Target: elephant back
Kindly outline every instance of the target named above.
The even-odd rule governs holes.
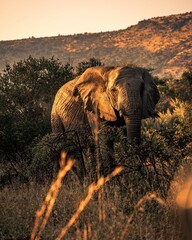
[[[81,98],[78,96],[74,96],[74,92],[76,81],[79,79],[77,78],[71,81],[70,81],[62,86],[58,91],[55,97],[54,103],[53,104],[51,116],[52,122],[60,120],[63,125],[65,131],[69,131],[73,130],[77,131],[82,128],[83,128],[87,121],[86,116],[84,112],[83,102]]]

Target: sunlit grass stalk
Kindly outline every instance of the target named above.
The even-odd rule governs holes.
[[[56,179],[52,184],[49,190],[41,207],[36,213],[36,217],[34,227],[31,234],[31,240],[39,240],[45,227],[49,218],[53,208],[60,189],[62,180],[67,173],[72,167],[74,163],[73,159],[68,161],[66,167],[64,163],[63,163],[66,159],[66,154],[65,152],[60,165],[60,167],[61,167],[59,171]]]
[[[123,167],[117,167],[113,172],[106,177],[100,177],[97,182],[98,183],[91,183],[93,184],[89,185],[88,192],[87,196],[81,201],[78,208],[74,214],[63,229],[62,229],[60,233],[56,239],[57,240],[58,240],[62,239],[70,228],[75,222],[78,218],[89,202],[94,194],[96,192],[107,182],[113,177],[119,174],[123,169]]]
[[[87,230],[87,226],[85,225],[84,225],[83,238],[83,240],[87,240],[88,238]]]
[[[97,169],[96,169],[97,171],[97,181],[100,177],[101,165],[100,159],[100,155],[99,138],[99,128],[98,119],[96,119],[95,126],[94,137],[96,149],[96,161],[97,167],[96,165]],[[103,196],[104,192],[103,193],[103,188],[99,190],[98,195],[98,200],[99,208],[98,206],[99,216],[99,221],[102,222],[103,222],[104,218],[104,208],[103,204],[104,204],[103,200]],[[98,114],[97,112],[96,115]]]
[[[154,200],[160,204],[162,205],[166,205],[164,201],[161,198],[157,197],[156,193],[149,193],[147,194],[140,199],[134,207],[134,209],[132,213],[129,217],[126,224],[124,229],[121,235],[121,238],[120,239],[122,240],[126,238],[126,235],[128,231],[128,228],[130,224],[133,220],[135,214],[141,205],[144,201],[149,201]]]

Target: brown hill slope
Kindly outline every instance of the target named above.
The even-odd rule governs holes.
[[[123,30],[109,32],[77,34],[65,36],[48,37],[40,38],[32,38],[19,40],[5,41],[0,41],[0,72],[4,68],[6,63],[12,63],[22,59],[26,58],[30,55],[37,57],[43,56],[48,57],[54,56],[64,63],[69,62],[75,66],[79,62],[86,60],[92,57],[98,58],[107,65],[135,64],[136,65],[154,69],[154,74],[161,76],[170,76],[168,75],[179,76],[185,68],[191,65],[192,61],[192,12],[189,13],[173,15],[165,17],[157,17],[141,21],[136,25],[127,28]]]

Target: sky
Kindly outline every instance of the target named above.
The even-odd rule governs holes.
[[[32,37],[41,37],[63,35],[88,32],[100,32],[124,29],[132,25],[136,24],[141,20],[159,16],[165,16],[173,14],[183,13],[192,11],[192,0],[0,0],[0,40],[7,40],[20,39]]]

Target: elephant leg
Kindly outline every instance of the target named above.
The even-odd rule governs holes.
[[[108,174],[113,170],[115,158],[114,160],[114,139],[113,139],[106,134],[104,134],[104,133],[99,135],[99,142],[100,160],[100,171],[101,175],[107,176],[106,175]]]
[[[51,117],[51,124],[53,135],[53,140],[52,138],[53,144],[58,141],[59,136],[64,133],[64,127],[61,119],[57,113],[56,114],[55,110],[52,110]],[[53,156],[51,156],[53,160],[53,167],[52,178],[54,178],[56,177],[60,167],[59,164],[59,157],[60,159],[59,152],[58,154],[55,150],[51,155]]]
[[[94,146],[89,146],[85,149],[84,160],[86,167],[86,171],[87,175],[86,175],[88,178],[90,182],[95,182],[97,179],[97,173],[96,175],[97,169],[95,157],[95,146],[93,147]]]
[[[86,175],[86,170],[84,162],[84,157],[78,149],[74,149],[76,150],[69,151],[67,154],[67,160],[70,159],[74,160],[75,162],[73,167],[72,170],[75,174],[79,180],[80,184],[83,184],[84,179]]]
[[[96,159],[93,161],[98,164],[98,161],[100,164],[100,174],[102,175],[106,175],[111,172],[113,168],[114,160],[114,137],[111,135],[110,130],[105,122],[100,120],[97,115],[90,112],[88,112],[87,115],[89,124],[91,128],[92,133],[96,147],[95,151]],[[99,161],[96,160],[99,158]],[[98,165],[97,168],[98,170]]]
[[[53,161],[53,168],[51,177],[54,179],[57,177],[58,172],[60,168],[60,162],[59,164],[60,158],[60,154],[56,152],[55,151],[52,155],[51,153],[51,157]]]

